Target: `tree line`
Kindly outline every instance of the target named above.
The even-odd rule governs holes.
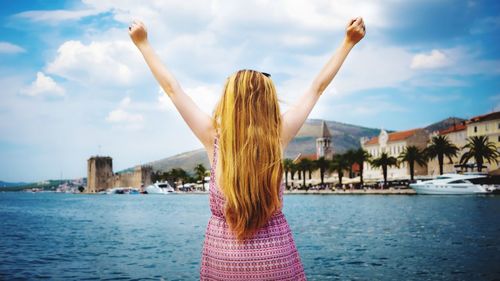
[[[190,183],[194,182],[201,181],[203,190],[205,190],[205,177],[210,173],[203,164],[198,164],[193,170],[192,175],[185,170],[181,168],[172,168],[171,170],[163,172],[159,171],[154,171],[151,178],[152,182],[158,182],[156,181],[162,182],[167,181],[171,182],[176,183],[180,181],[181,183],[181,188],[184,189],[184,185],[186,182]]]

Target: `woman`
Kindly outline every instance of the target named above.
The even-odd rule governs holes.
[[[222,96],[212,116],[205,114],[183,90],[172,74],[167,70],[148,43],[146,28],[142,22],[134,21],[129,28],[131,38],[142,54],[156,79],[179,111],[184,120],[206,148],[211,163],[210,198],[210,206],[212,214],[207,227],[203,248],[200,275],[200,280],[306,280],[304,270],[288,224],[282,212],[282,195],[284,190],[282,160],[282,154],[290,140],[295,136],[323,92],[335,76],[349,52],[366,35],[363,19],[359,17],[350,21],[346,29],[346,35],[341,45],[312,83],[310,87],[287,112],[281,115],[275,88],[269,74],[251,70],[240,70],[227,79]]]

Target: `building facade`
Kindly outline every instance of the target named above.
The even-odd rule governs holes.
[[[459,150],[456,157],[452,157],[451,161],[445,157],[443,164],[443,173],[455,173],[459,171],[464,170],[460,167],[460,160],[464,152],[461,148],[466,144],[467,134],[467,130],[465,123],[459,123],[452,126],[446,129],[434,132],[430,135],[430,139],[435,136],[439,135],[444,136],[453,144],[460,149]],[[431,176],[435,176],[439,175],[439,164],[437,158],[428,161],[428,174]]]
[[[500,111],[482,115],[471,118],[466,124],[467,129],[467,138],[474,136],[486,136],[490,142],[494,143],[498,151],[500,151]],[[494,162],[492,163],[488,163],[484,163],[486,171],[491,171],[495,170],[499,168],[498,164]],[[476,160],[472,159],[468,162],[474,164]]]
[[[374,158],[378,158],[384,152],[391,156],[396,158],[404,151],[407,146],[413,145],[423,150],[427,145],[429,135],[427,131],[420,128],[410,130],[388,133],[383,128],[378,136],[370,139],[365,138],[361,138],[361,147],[365,150]],[[408,179],[410,175],[408,163],[404,162],[397,167],[392,166],[387,168],[387,176],[389,180],[396,179]],[[369,180],[378,180],[383,179],[382,168],[376,168],[371,166],[370,163],[365,162],[364,164],[363,171],[364,179]],[[427,175],[427,165],[422,166],[415,164],[414,168],[415,176],[423,176]]]

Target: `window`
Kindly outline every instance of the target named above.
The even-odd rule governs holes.
[[[457,180],[449,182],[451,184],[460,184],[469,183],[467,181],[463,180]]]
[[[477,126],[474,126],[474,132],[477,133]]]
[[[500,129],[500,123],[496,124],[498,125],[497,129]]]
[[[497,141],[500,142],[500,136],[499,134],[498,139]]]

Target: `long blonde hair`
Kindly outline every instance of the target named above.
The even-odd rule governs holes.
[[[250,237],[260,228],[264,226],[275,212],[282,208],[279,192],[283,171],[282,162],[281,131],[281,116],[276,91],[272,80],[261,72],[250,70],[240,70],[228,78],[221,98],[215,109],[213,116],[214,127],[219,133],[219,149],[221,156],[221,175],[219,185],[226,199],[224,213],[230,228],[239,240]]]

